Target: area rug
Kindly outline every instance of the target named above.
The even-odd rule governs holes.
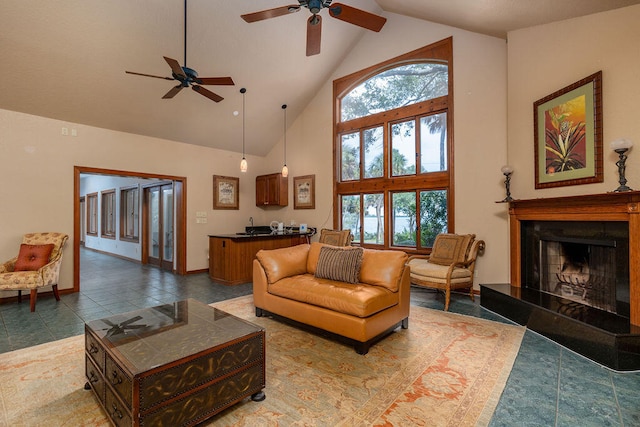
[[[214,306],[266,328],[266,400],[257,403],[247,399],[209,420],[203,425],[233,426],[483,426],[489,423],[505,384],[522,340],[524,328],[441,311],[412,306],[408,330],[399,329],[371,348],[367,355],[359,355],[349,346],[294,328],[272,318],[255,318],[252,295],[218,303]],[[92,392],[84,390],[84,352],[83,335],[0,355],[0,426],[109,426],[108,421]]]

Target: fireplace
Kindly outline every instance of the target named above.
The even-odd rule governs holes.
[[[640,192],[630,192],[543,199],[515,200],[509,203],[510,225],[511,284],[481,284],[481,302],[482,306],[505,316],[599,363],[617,370],[640,370]]]
[[[629,241],[628,224],[624,222],[588,221],[521,221],[521,258],[523,279],[520,286],[557,296],[572,303],[563,309],[574,310],[580,305],[584,305],[629,318]]]

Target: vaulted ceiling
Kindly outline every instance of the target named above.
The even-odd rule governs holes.
[[[226,99],[217,103],[186,89],[171,99],[161,99],[177,82],[125,74],[125,70],[160,76],[172,76],[163,56],[173,58],[185,66],[184,0],[69,0],[59,1],[23,0],[0,2],[0,49],[4,71],[0,83],[0,108],[109,129],[234,151],[241,151],[242,125],[242,87],[246,88],[246,145],[248,154],[265,155],[282,136],[282,104],[288,104],[287,120],[290,124],[313,97],[332,72],[367,30],[330,17],[326,10],[320,11],[323,21],[321,54],[305,56],[307,11],[248,24],[239,17],[244,14],[296,3],[292,0],[187,0],[187,65],[205,77],[231,76],[236,86],[206,86]],[[342,0],[344,4],[392,19],[403,15],[503,38],[509,31],[640,3],[636,0]],[[375,37],[385,37],[384,28]]]

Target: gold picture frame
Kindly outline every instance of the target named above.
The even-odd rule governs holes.
[[[239,210],[239,178],[235,177],[213,175],[213,209],[224,209]]]
[[[535,179],[535,189],[603,182],[603,148],[602,103],[602,70],[541,99],[534,103]]]
[[[294,193],[294,209],[315,209],[315,175],[306,175],[306,176],[293,177]]]

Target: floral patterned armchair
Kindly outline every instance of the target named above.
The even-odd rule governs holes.
[[[59,301],[58,285],[59,273],[62,260],[63,248],[69,236],[63,233],[49,232],[46,233],[30,233],[24,235],[18,256],[0,265],[0,291],[18,291],[18,302],[21,302],[23,290],[30,290],[30,311],[34,313],[38,288],[51,286],[56,300]]]

